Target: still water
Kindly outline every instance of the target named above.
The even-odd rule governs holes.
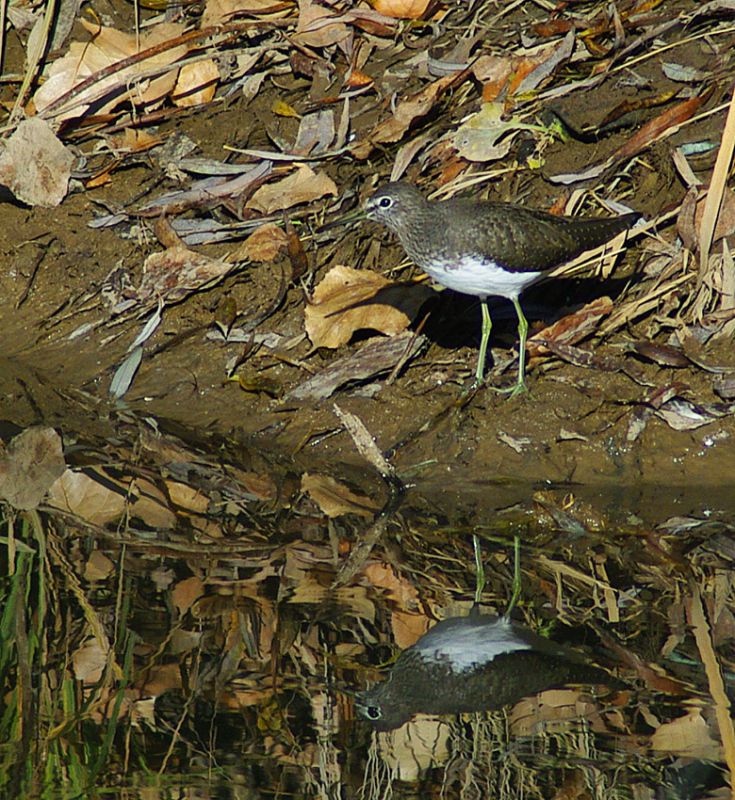
[[[3,797],[252,798],[696,798],[713,789],[726,794],[733,741],[730,717],[735,504],[732,487],[542,484],[486,478],[444,486],[340,464],[324,469],[231,442],[198,441],[128,421],[113,441],[56,440],[50,428],[8,431],[3,478],[2,693],[0,793]],[[536,635],[583,668],[577,683],[511,691],[544,668],[538,661],[510,660],[496,684],[505,701],[493,712],[466,707],[438,716],[418,713],[435,701],[478,691],[444,668],[428,672],[409,659],[395,659],[442,619],[506,613],[516,577],[521,590],[512,613],[514,629]],[[382,732],[356,712],[365,704],[361,692],[387,678],[395,664],[393,706],[411,697],[410,722]],[[475,666],[488,652],[481,633],[448,642],[450,657]],[[610,677],[608,685],[585,683],[585,668]]]

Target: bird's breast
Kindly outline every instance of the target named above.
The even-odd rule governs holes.
[[[525,288],[537,281],[543,273],[539,271],[527,272],[512,271],[505,269],[496,262],[486,258],[465,255],[457,259],[443,258],[422,260],[419,264],[430,277],[440,284],[461,293],[479,297],[498,296],[510,299],[517,298]]]

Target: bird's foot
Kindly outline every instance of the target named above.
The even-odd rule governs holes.
[[[519,381],[514,387],[510,388],[505,388],[497,389],[498,393],[507,394],[509,399],[520,395],[528,392],[529,391],[525,381]]]

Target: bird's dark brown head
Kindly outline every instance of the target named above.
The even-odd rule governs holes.
[[[409,220],[418,221],[425,212],[430,208],[430,204],[417,189],[408,183],[400,182],[393,182],[386,185],[374,193],[365,203],[364,210],[367,217],[374,221],[379,222],[400,235]]]
[[[415,712],[401,703],[400,694],[396,695],[392,690],[391,681],[387,680],[370,689],[358,694],[355,701],[356,710],[361,717],[371,723],[374,729],[381,732],[392,730],[401,726],[411,718]]]

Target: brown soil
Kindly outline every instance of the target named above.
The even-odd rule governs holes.
[[[626,441],[627,426],[652,387],[677,381],[689,387],[688,396],[701,402],[718,400],[712,392],[712,375],[697,369],[671,369],[640,361],[650,386],[639,385],[624,374],[570,366],[550,357],[530,371],[530,394],[509,400],[488,388],[420,433],[426,423],[458,399],[475,366],[480,314],[476,302],[444,293],[434,305],[427,329],[430,350],[408,366],[393,384],[342,390],[321,404],[294,405],[226,383],[226,363],[243,349],[205,339],[222,298],[231,297],[246,320],[276,297],[284,263],[249,266],[215,287],[195,294],[165,312],[163,324],[147,344],[142,366],[124,402],[127,410],[291,454],[299,453],[312,464],[362,463],[347,433],[325,436],[339,427],[332,403],[358,414],[383,450],[391,450],[399,472],[441,492],[473,490],[492,507],[527,492],[526,483],[568,481],[593,487],[627,487],[632,496],[644,495],[646,484],[690,488],[729,483],[735,474],[734,421],[728,416],[695,431],[676,431],[654,418],[637,442]],[[110,320],[100,292],[112,271],[122,266],[136,284],[144,257],[158,247],[152,239],[122,237],[114,230],[93,230],[87,226],[99,208],[117,208],[167,185],[153,161],[144,158],[113,174],[110,185],[73,194],[57,209],[28,209],[6,202],[0,244],[6,266],[0,279],[0,353],[0,417],[22,428],[40,420],[91,438],[110,434],[106,420],[117,412],[107,399],[111,376],[143,324],[143,319]],[[266,147],[263,125],[285,138],[293,137],[298,121],[272,115],[273,100],[299,98],[304,82],[289,75],[259,93],[247,107],[241,100],[178,118],[159,129],[164,138],[181,131],[198,144],[201,155],[222,159],[224,145]],[[481,192],[538,206],[549,206],[562,190],[542,177],[599,161],[625,141],[631,130],[622,130],[593,144],[555,141],[546,148],[541,175],[507,158],[509,170]],[[651,148],[631,169],[626,203],[650,216],[679,205],[686,190],[671,165],[671,150],[684,141],[717,140],[722,126],[721,114],[696,122]],[[550,322],[585,301],[607,293],[620,303],[643,280],[644,244],[638,240],[610,280],[561,281],[523,296],[532,323]],[[387,271],[401,263],[402,255],[391,236],[370,223],[338,233],[336,240],[318,247],[309,233],[319,223],[317,203],[301,234],[313,271],[307,282],[313,286],[333,264],[376,265]],[[301,363],[316,369],[358,346],[356,342],[334,352],[312,352],[307,339],[286,355],[260,352],[247,365],[287,390],[309,377]],[[588,104],[580,92],[561,99],[557,107],[575,126],[593,125],[622,100],[634,97],[636,92],[616,75],[595,88]],[[323,166],[340,188],[386,181],[391,154],[366,163],[343,158]],[[676,317],[662,304],[603,342],[586,342],[598,354],[621,354],[627,342],[670,327],[662,317]],[[282,306],[257,329],[295,337],[303,331],[304,293],[301,285],[291,285]],[[499,302],[492,346],[495,358],[507,362],[516,336],[511,305]],[[674,87],[650,58],[635,66],[653,97]],[[707,49],[696,40],[675,50],[677,61],[696,67],[707,66]],[[702,354],[708,362],[733,367],[732,348],[723,344]],[[375,51],[369,70],[377,75],[398,57],[394,48]],[[226,255],[236,244],[204,247],[208,255]],[[69,334],[89,322],[98,327],[73,341]],[[452,115],[478,107],[476,91]],[[666,14],[692,8],[697,3],[667,3]],[[676,235],[671,223],[658,233],[671,243]],[[506,18],[505,35],[527,18]],[[428,179],[411,170],[408,177],[428,186]],[[726,92],[720,88],[707,106],[721,102]],[[713,156],[700,165],[706,180]]]

